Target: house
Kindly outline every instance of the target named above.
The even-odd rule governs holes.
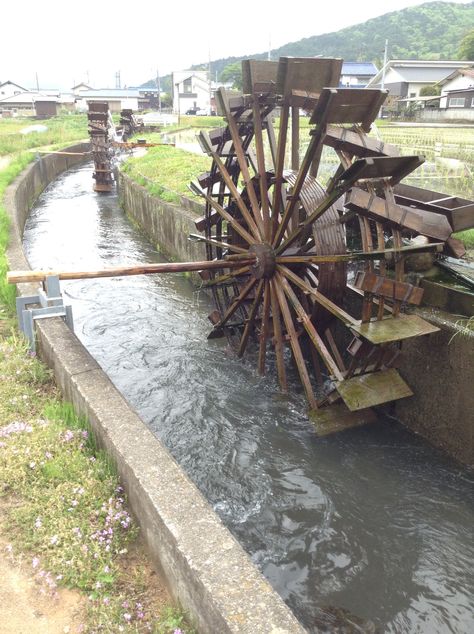
[[[437,83],[441,89],[440,107],[444,108],[448,107],[448,101],[447,97],[450,92],[460,90],[464,90],[474,86],[474,67],[470,66],[466,66],[455,71]]]
[[[468,109],[474,112],[474,84],[467,88],[448,91],[446,94],[446,109],[459,109],[464,110]],[[465,115],[465,112],[460,111],[459,115]]]
[[[34,102],[35,114],[36,118],[43,119],[49,118],[57,115],[60,106],[58,97],[44,96],[38,96]]]
[[[366,86],[369,82],[377,73],[377,68],[372,62],[343,62],[340,81],[340,87],[352,87],[361,88]]]
[[[0,84],[0,99],[4,99],[24,92],[28,92],[28,90],[22,87],[15,83],[8,80]]]
[[[367,88],[384,88],[388,90],[390,95],[396,98],[415,98],[420,96],[420,90],[425,86],[431,85],[439,82],[459,69],[468,65],[474,64],[474,62],[470,62],[455,60],[432,61],[422,60],[391,60],[367,83]]]
[[[38,93],[27,91],[22,91],[17,94],[13,94],[8,97],[0,99],[0,112],[4,116],[8,113],[10,115],[35,116],[35,109],[34,105],[35,97],[38,96]]]
[[[72,87],[71,90],[72,94],[79,96],[82,92],[86,91],[93,90],[93,88],[85,83],[83,82],[82,82]]]
[[[178,114],[184,114],[192,110],[196,111],[199,110],[206,111],[209,115],[211,111],[211,86],[208,77],[207,71],[202,71],[185,70],[172,72],[173,96],[173,111]]]
[[[108,102],[110,112],[119,112],[123,109],[131,109],[135,111],[152,108],[154,104],[158,102],[158,90],[154,90],[149,88],[144,89],[130,88],[107,88],[105,89],[97,89],[80,90],[76,97],[76,108],[84,112],[88,110],[88,102],[95,101]]]

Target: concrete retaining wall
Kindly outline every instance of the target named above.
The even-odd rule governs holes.
[[[169,259],[183,261],[198,261],[206,259],[205,248],[203,243],[188,241],[189,233],[196,233],[195,220],[200,215],[204,215],[204,208],[189,200],[186,207],[184,203],[180,206],[176,204],[164,201],[148,192],[145,187],[138,184],[125,174],[119,172],[119,193],[120,201],[127,215],[142,228],[152,243]]]
[[[55,376],[66,398],[72,402],[78,412],[87,416],[99,442],[114,460],[128,496],[130,504],[155,563],[162,573],[172,595],[189,613],[198,630],[203,633],[287,634],[305,632],[281,599],[263,577],[193,484],[166,450],[129,406],[95,361],[61,319],[55,318],[37,322],[37,335],[41,355],[54,371]],[[71,157],[47,156],[28,168],[8,190],[5,201],[12,223],[11,240],[7,255],[11,269],[29,269],[21,247],[21,237],[29,207],[35,198],[53,178],[72,165]],[[22,285],[24,294],[32,294],[31,285]]]
[[[417,314],[440,328],[438,333],[404,341],[402,348],[403,357],[400,372],[412,389],[414,396],[396,402],[395,415],[403,424],[458,460],[470,466],[474,466],[474,334],[465,332],[456,322],[459,318],[439,310],[431,309],[417,310]]]
[[[474,336],[462,335],[452,316],[437,310],[423,311],[422,316],[441,328],[440,333],[405,341],[403,345],[403,358],[400,371],[416,396],[398,401],[390,410],[404,425],[422,436],[432,444],[444,450],[458,460],[474,466],[474,340]],[[204,214],[204,208],[197,214],[161,200],[149,194],[147,190],[122,174],[119,179],[120,197],[126,212],[163,251],[172,259],[182,260],[205,259],[203,244],[190,243],[187,239],[187,234],[196,232],[194,221],[196,216]]]

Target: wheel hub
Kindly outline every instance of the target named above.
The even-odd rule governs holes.
[[[269,244],[264,243],[260,244],[254,244],[250,246],[249,250],[251,254],[255,255],[256,260],[254,265],[250,269],[251,273],[255,279],[270,278],[273,276],[276,264],[275,259],[275,253],[272,247]]]

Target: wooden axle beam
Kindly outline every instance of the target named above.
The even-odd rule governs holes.
[[[48,276],[57,276],[61,280],[84,279],[90,279],[108,277],[117,277],[153,274],[157,273],[180,272],[219,269],[228,269],[239,268],[245,265],[249,265],[254,263],[254,259],[250,257],[247,261],[234,261],[222,260],[174,263],[166,263],[144,264],[126,267],[117,267],[92,271],[57,271],[51,270],[11,271],[7,273],[7,283],[44,282]]]

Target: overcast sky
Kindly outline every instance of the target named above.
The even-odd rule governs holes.
[[[423,3],[423,0],[340,0],[325,3],[317,0],[288,0],[270,3],[257,0],[217,0],[208,3],[197,0],[138,2],[118,0],[107,2],[96,0],[59,1],[55,0],[6,0],[2,5],[0,37],[0,81],[11,80],[27,87],[34,87],[38,73],[40,88],[56,87],[67,89],[84,80],[96,87],[114,87],[116,71],[120,71],[122,85],[137,85],[155,76],[157,68],[161,75],[212,59],[230,56],[242,56],[268,50],[271,41],[271,49],[305,37],[334,31],[398,9]],[[452,0],[459,3],[467,0]]]

